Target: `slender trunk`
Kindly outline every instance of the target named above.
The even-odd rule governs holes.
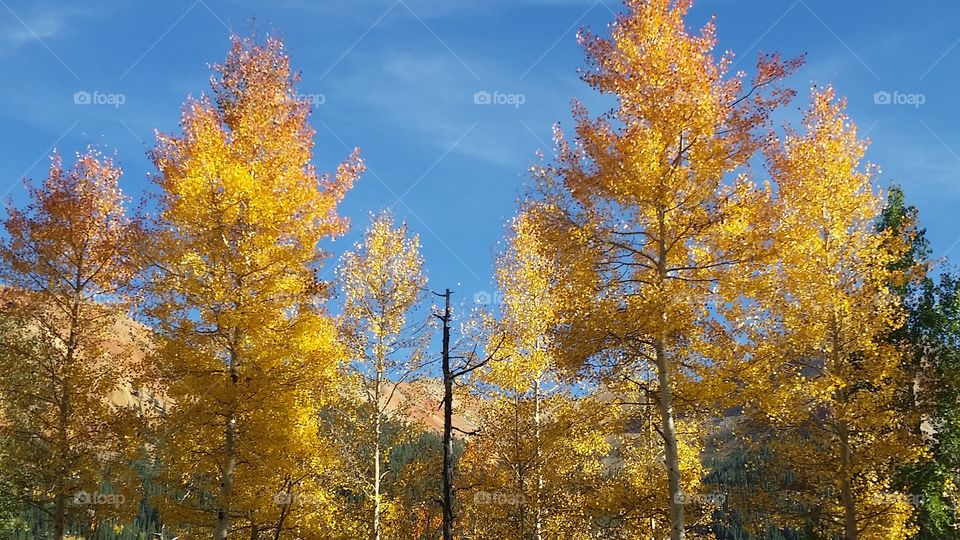
[[[655,344],[659,382],[659,399],[658,404],[661,417],[664,446],[670,496],[669,506],[670,510],[671,540],[681,540],[685,539],[684,524],[684,501],[681,486],[677,443],[673,407],[673,399],[664,341],[662,337],[658,337]]]
[[[670,520],[671,527],[670,540],[683,540],[685,536],[684,498],[681,489],[681,483],[673,404],[672,387],[666,343],[667,315],[664,311],[661,315],[663,327],[658,330],[654,343],[659,386],[659,398],[658,405],[661,418],[661,425],[668,479]],[[661,210],[658,214],[659,225],[658,244],[658,277],[661,284],[665,283],[668,278],[665,216]]]
[[[65,534],[67,488],[66,481],[68,473],[66,465],[68,438],[67,423],[69,415],[69,389],[65,379],[63,383],[62,393],[59,405],[57,451],[59,472],[57,480],[54,510],[54,540],[64,540]]]
[[[845,540],[857,540],[859,535],[857,523],[856,505],[852,487],[852,459],[849,442],[849,429],[846,421],[841,421],[839,428],[840,450],[840,472],[841,494],[844,511],[844,522]]]
[[[65,534],[65,513],[66,499],[65,488],[63,480],[58,479],[57,484],[57,491],[55,496],[54,519],[54,540],[64,540]]]
[[[442,363],[444,390],[444,412],[442,494],[443,518],[443,540],[453,540],[453,523],[454,519],[453,506],[453,475],[452,466],[453,452],[452,429],[453,376],[450,359],[450,297],[451,293],[448,288],[445,292],[445,306],[443,322]]]
[[[251,516],[251,523],[250,540],[259,540],[259,528],[257,524]]]
[[[535,497],[535,514],[534,518],[535,534],[535,540],[542,540],[543,528],[542,498],[544,487],[543,467],[541,462],[542,458],[541,439],[541,403],[540,380],[538,377],[534,382],[534,411],[535,469],[536,480]]]
[[[58,405],[57,443],[56,448],[58,473],[54,506],[54,540],[64,540],[66,531],[66,506],[68,494],[67,478],[70,472],[67,463],[69,452],[69,427],[71,392],[70,383],[72,368],[78,346],[79,321],[81,302],[80,271],[78,270],[77,281],[70,313],[70,325],[65,356],[65,360],[61,376],[61,393]]]
[[[227,540],[230,526],[230,506],[229,499],[232,495],[236,462],[236,422],[235,415],[232,411],[227,418],[225,430],[225,455],[218,510],[214,536],[214,540]]]
[[[234,408],[235,395],[231,397],[230,410],[225,421],[225,438],[224,459],[220,492],[217,513],[217,518],[214,531],[214,540],[227,540],[230,528],[230,498],[233,492],[235,471],[237,458],[236,441],[236,412]],[[236,353],[231,351],[230,370],[231,384],[235,387],[239,378],[236,365]]]
[[[853,472],[851,451],[849,438],[850,431],[845,412],[835,412],[837,419],[837,435],[840,448],[840,483],[841,497],[844,513],[844,540],[857,540],[859,535],[857,523],[856,506],[852,484]],[[831,355],[832,369],[839,370],[842,362],[846,359],[843,347],[843,339],[836,311],[834,311],[829,319],[830,327]],[[834,401],[842,404],[848,400],[843,391],[837,391],[834,395]]]
[[[374,468],[373,479],[374,497],[373,520],[373,540],[380,540],[381,489],[381,441],[382,431],[380,407],[382,376],[381,370],[378,369],[377,372],[374,393],[375,416],[374,421],[374,432],[375,436],[374,445]]]
[[[274,530],[273,540],[280,540],[283,529],[283,526],[288,513],[289,508],[292,503],[293,493],[293,489],[291,485],[286,491],[289,496],[288,502],[281,507],[281,511]]]

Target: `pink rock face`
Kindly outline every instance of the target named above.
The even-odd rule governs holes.
[[[440,379],[427,378],[414,382],[403,382],[398,384],[394,395],[387,408],[388,413],[404,417],[421,424],[428,430],[437,433],[442,432],[443,422],[441,403],[443,388]],[[476,419],[478,407],[478,399],[472,396],[455,395],[453,423],[455,436],[463,436],[463,432],[473,432],[477,427]],[[390,395],[391,386],[383,394]]]

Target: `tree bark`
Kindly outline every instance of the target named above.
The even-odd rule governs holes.
[[[231,412],[226,421],[225,434],[226,441],[225,448],[225,459],[219,501],[219,507],[217,511],[217,519],[214,534],[214,540],[227,540],[230,526],[230,508],[229,499],[232,494],[234,482],[234,476],[236,464],[235,415]]]
[[[661,417],[661,426],[665,453],[670,499],[669,503],[671,528],[671,540],[683,540],[685,536],[685,524],[684,501],[681,486],[678,452],[672,397],[671,382],[663,338],[658,338],[655,345],[656,351],[659,382],[659,399],[658,404]]]
[[[292,504],[293,490],[292,486],[287,488],[287,493],[290,498],[287,504],[283,505],[274,530],[273,540],[280,540],[285,520],[287,516],[289,505]]]
[[[213,540],[226,540],[229,534],[230,526],[230,504],[229,500],[232,495],[234,484],[234,477],[237,459],[236,454],[236,414],[233,408],[233,400],[236,396],[231,396],[231,409],[226,419],[224,432],[225,438],[224,459],[220,494],[218,503],[217,516],[214,532]],[[230,374],[231,384],[235,387],[239,378],[236,363],[236,352],[231,352]]]
[[[57,481],[54,509],[54,540],[64,540],[66,525],[66,508],[67,492],[66,479],[68,474],[66,462],[68,451],[68,433],[67,424],[69,416],[69,388],[65,377],[62,388],[62,393],[59,404],[57,450],[59,461],[58,465],[60,469]],[[71,356],[72,351],[68,351],[68,356]]]
[[[841,421],[839,427],[841,476],[840,480],[841,484],[841,494],[844,511],[844,524],[845,540],[857,540],[859,535],[855,500],[852,487],[852,459],[849,442],[849,429],[846,421]]]
[[[61,394],[59,400],[57,446],[59,474],[57,481],[56,492],[54,504],[54,540],[65,540],[66,527],[67,479],[69,473],[67,465],[67,461],[69,454],[69,434],[70,400],[71,396],[70,379],[72,365],[76,357],[76,351],[78,347],[79,322],[82,297],[81,271],[78,267],[70,315],[70,325],[61,382]]]
[[[685,540],[685,514],[683,492],[682,494],[674,414],[671,377],[666,343],[667,315],[664,311],[661,315],[663,327],[657,330],[654,344],[659,387],[658,407],[660,412],[670,499],[669,504],[671,531],[670,536],[671,540]],[[658,214],[658,276],[661,286],[668,280],[665,214],[661,210]]]
[[[453,383],[453,375],[450,356],[450,302],[451,290],[445,289],[445,307],[443,321],[442,364],[444,391],[443,405],[444,409],[442,492],[443,520],[443,540],[453,540],[453,523],[454,519],[453,506],[453,473],[452,469],[453,449],[452,433]]]
[[[374,432],[375,436],[374,447],[374,468],[373,479],[374,497],[373,520],[373,540],[380,540],[381,489],[381,441],[382,431],[380,407],[382,376],[382,372],[378,369],[376,377],[374,396],[374,411],[375,415],[374,424]]]

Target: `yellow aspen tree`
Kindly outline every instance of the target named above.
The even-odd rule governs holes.
[[[343,255],[338,272],[338,284],[343,295],[344,309],[342,317],[343,334],[348,345],[352,372],[357,377],[364,406],[361,411],[361,437],[370,440],[371,455],[364,479],[372,505],[370,520],[370,537],[374,540],[382,539],[382,517],[385,507],[383,482],[388,472],[383,461],[388,458],[396,441],[391,441],[384,432],[385,425],[397,405],[397,384],[409,382],[420,374],[429,337],[426,316],[416,318],[416,310],[423,305],[427,286],[418,236],[408,234],[405,224],[395,226],[393,217],[385,212],[376,216],[355,249]]]
[[[844,114],[845,101],[836,98],[832,88],[813,91],[812,103],[803,120],[803,132],[788,131],[781,145],[769,151],[770,166],[779,189],[778,222],[775,232],[777,261],[760,279],[767,282],[757,301],[752,360],[742,375],[752,389],[745,413],[757,415],[776,432],[772,449],[784,468],[796,475],[805,489],[797,494],[798,501],[781,501],[785,507],[795,502],[820,509],[822,535],[849,539],[903,539],[912,535],[910,498],[892,487],[892,479],[898,468],[920,456],[914,426],[917,421],[897,406],[898,393],[912,383],[901,367],[902,355],[886,337],[901,324],[904,316],[897,293],[890,288],[903,280],[894,274],[894,263],[906,247],[894,248],[898,240],[888,231],[877,232],[876,224],[882,208],[882,196],[870,185],[876,168],[861,164],[867,144],[858,138],[856,125]]]
[[[355,152],[334,174],[319,177],[311,161],[314,132],[307,121],[311,106],[295,94],[296,76],[280,40],[270,37],[263,44],[233,36],[230,53],[211,79],[213,96],[189,100],[183,108],[180,136],[160,134],[152,156],[159,173],[155,180],[160,189],[150,249],[149,300],[145,307],[158,335],[156,358],[164,388],[172,403],[156,434],[162,476],[169,491],[159,503],[170,520],[208,530],[218,540],[242,531],[250,539],[265,531],[276,538],[293,529],[301,536],[319,537],[330,502],[329,495],[316,481],[334,452],[318,436],[318,411],[333,389],[333,380],[345,352],[338,339],[336,326],[324,306],[328,288],[317,276],[324,255],[318,243],[344,233],[348,223],[336,214],[337,205],[364,167]]]
[[[544,532],[544,429],[544,398],[560,386],[551,373],[553,367],[548,346],[550,331],[556,323],[558,302],[550,290],[555,287],[557,273],[549,258],[541,255],[535,226],[526,215],[521,215],[513,223],[513,232],[508,250],[498,261],[496,274],[500,290],[505,294],[501,308],[507,344],[505,351],[511,361],[491,364],[488,376],[513,397],[515,420],[524,414],[522,402],[531,402],[532,454],[517,465],[530,465],[531,472],[532,496],[519,507],[523,510],[532,509],[532,536],[537,540],[542,540]],[[522,469],[514,476],[518,479],[517,493],[527,496],[524,486],[524,475]],[[519,535],[524,536],[524,520],[521,515]],[[517,421],[517,427],[525,423]]]
[[[499,389],[484,399],[479,412],[479,427],[461,458],[463,482],[469,489],[464,491],[461,529],[472,538],[492,540],[503,538],[553,538],[585,540],[607,536],[598,536],[608,516],[598,505],[607,484],[610,423],[606,421],[612,405],[599,402],[591,396],[572,396],[567,392],[554,391],[540,398],[541,417],[539,423],[535,422],[535,403],[529,394],[506,393]]]
[[[697,34],[689,33],[683,20],[692,3],[688,0],[627,0],[627,10],[612,26],[610,39],[580,34],[589,62],[582,78],[598,91],[618,99],[610,113],[592,119],[584,106],[575,103],[576,139],[571,145],[558,130],[555,163],[534,168],[538,185],[527,204],[554,233],[549,235],[558,250],[576,251],[577,267],[592,261],[595,271],[582,285],[593,297],[575,310],[581,322],[569,326],[571,332],[580,332],[577,349],[616,372],[638,373],[643,365],[652,369],[668,485],[662,497],[668,501],[671,539],[678,540],[685,536],[683,477],[680,461],[677,433],[678,403],[691,405],[712,400],[710,393],[721,390],[709,375],[717,349],[710,344],[721,340],[725,327],[710,307],[729,282],[747,271],[766,231],[756,223],[768,204],[769,193],[753,183],[748,163],[767,142],[766,136],[770,111],[789,100],[794,93],[779,86],[780,81],[799,65],[799,60],[783,62],[776,55],[760,57],[753,80],[740,73],[729,75],[730,54],[714,57],[715,29],[712,20]],[[697,392],[677,401],[677,393],[694,386]]]
[[[472,453],[483,461],[472,464],[475,488],[471,508],[473,533],[481,538],[586,538],[590,531],[585,515],[588,477],[599,477],[609,445],[604,437],[605,411],[591,396],[574,397],[570,383],[559,368],[551,338],[553,331],[561,321],[564,280],[555,261],[544,250],[536,222],[528,215],[522,214],[513,220],[507,249],[497,262],[496,277],[503,297],[496,335],[503,336],[501,351],[509,360],[489,363],[480,374],[480,385],[490,398],[484,409],[477,442],[485,450]]]
[[[122,346],[124,331],[129,332],[130,284],[136,271],[132,255],[138,231],[124,212],[125,199],[118,185],[122,170],[109,159],[91,150],[77,157],[72,167],[65,169],[59,156],[53,156],[48,176],[41,186],[29,187],[30,202],[25,209],[10,207],[4,223],[7,235],[0,242],[0,268],[2,315],[5,325],[0,334],[0,463],[4,484],[16,492],[4,494],[21,503],[21,510],[39,511],[50,526],[50,537],[60,540],[72,533],[93,533],[127,504],[137,507],[136,478],[123,478],[137,449],[128,412],[110,398],[126,392],[138,367],[131,364],[131,352]]]

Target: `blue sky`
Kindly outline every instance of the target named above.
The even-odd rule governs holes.
[[[43,178],[53,146],[66,156],[91,144],[115,154],[124,168],[123,189],[135,198],[151,187],[145,178],[154,171],[145,154],[154,143],[154,130],[176,132],[181,102],[208,89],[209,65],[224,59],[230,31],[280,34],[301,76],[300,95],[314,96],[315,162],[321,170],[332,170],[354,145],[361,147],[369,170],[343,203],[342,212],[353,218],[354,232],[327,247],[337,253],[349,246],[366,223],[368,213],[390,205],[421,236],[432,287],[456,289],[465,307],[491,290],[492,260],[538,147],[550,152],[550,130],[554,121],[569,126],[569,100],[576,96],[597,112],[609,104],[579,81],[576,70],[584,61],[574,35],[582,25],[602,34],[621,6],[616,0],[277,0],[166,0],[159,2],[0,0],[0,115],[5,139],[0,148],[0,188],[18,204],[25,198],[21,177]],[[809,85],[831,83],[849,99],[849,113],[873,142],[869,157],[883,169],[878,183],[899,182],[920,211],[937,255],[960,255],[957,206],[960,201],[960,136],[957,77],[960,61],[960,4],[953,0],[928,0],[922,9],[904,2],[856,0],[699,0],[690,17],[696,27],[716,14],[720,47],[737,53],[738,69],[752,70],[758,50],[807,55],[807,65],[790,81],[801,93],[785,118],[796,118],[807,100]],[[476,105],[476,92],[496,93],[503,104]],[[93,104],[75,104],[76,92],[89,92]],[[876,103],[876,92],[890,92],[893,104]]]

